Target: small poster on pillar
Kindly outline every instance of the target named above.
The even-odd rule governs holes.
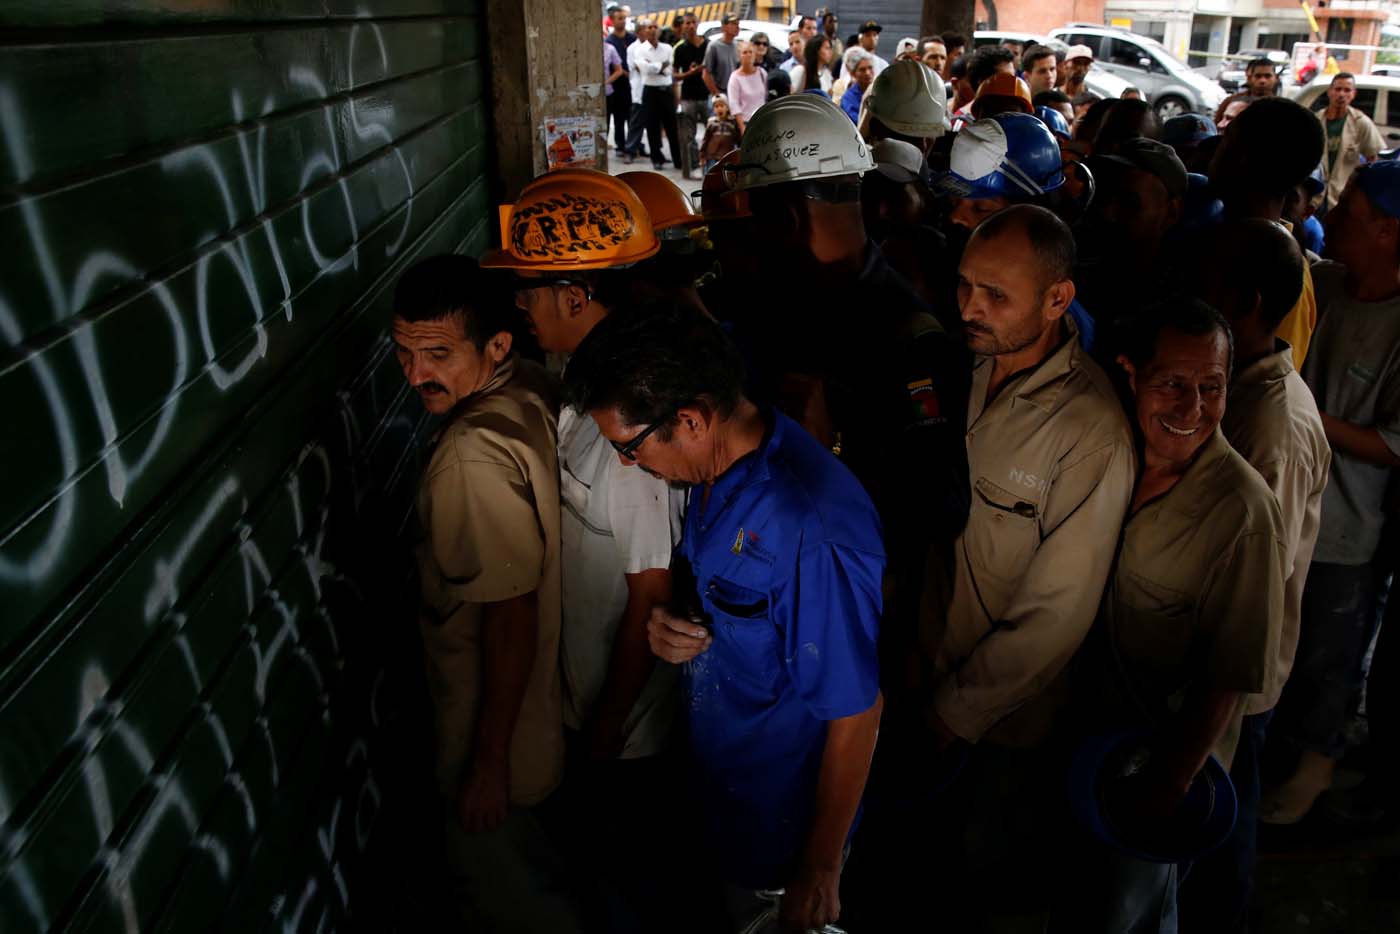
[[[592,117],[558,117],[544,119],[543,128],[548,169],[575,166],[592,167],[596,156],[596,119]]]

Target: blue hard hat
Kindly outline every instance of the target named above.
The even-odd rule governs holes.
[[[1215,195],[1211,189],[1209,180],[1205,175],[1198,173],[1188,173],[1188,186],[1183,201],[1183,208],[1177,231],[1181,233],[1212,227],[1223,221],[1224,210],[1223,204]]]
[[[938,184],[944,192],[957,197],[973,199],[1006,198],[1013,202],[1025,202],[1060,188],[1065,181],[1059,144],[1041,119],[1030,114],[1010,112],[972,121],[964,125],[954,142],[950,157],[950,170]]]
[[[1367,197],[1376,208],[1389,217],[1400,218],[1400,162],[1393,160],[1381,160],[1363,164],[1356,169],[1353,175],[1354,183]]]
[[[1326,182],[1323,171],[1323,164],[1320,162],[1313,172],[1302,182],[1305,189],[1310,197],[1315,197],[1323,193],[1326,187]]]
[[[1070,139],[1070,128],[1062,113],[1054,108],[1044,105],[1035,107],[1034,114],[1057,136],[1064,139]]]
[[[1102,843],[1130,857],[1158,863],[1181,862],[1198,858],[1224,843],[1233,829],[1238,810],[1238,799],[1227,769],[1215,756],[1209,756],[1161,837],[1143,840],[1125,834],[1116,823],[1110,806],[1113,783],[1120,782],[1141,769],[1148,754],[1150,735],[1146,730],[1131,730],[1094,737],[1082,743],[1074,753],[1067,778],[1070,809],[1076,821]]]

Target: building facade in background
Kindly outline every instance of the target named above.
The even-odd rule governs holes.
[[[1332,46],[1380,46],[1382,27],[1400,11],[1398,0],[1328,0],[1324,6],[1314,1],[1312,12],[1319,31],[1315,33],[1303,5],[1295,0],[977,0],[976,14],[977,28],[1045,33],[1071,23],[1118,26],[1158,40],[1176,57],[1195,67],[1220,61],[1219,56],[1259,49],[1277,49],[1291,53],[1295,44],[1321,40]],[[1374,62],[1374,54],[1338,48],[1332,51],[1342,68],[1365,73]],[[916,19],[920,4],[915,0],[905,0]]]

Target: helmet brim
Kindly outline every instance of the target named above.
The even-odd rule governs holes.
[[[498,248],[491,248],[484,252],[478,260],[479,267],[490,269],[510,269],[565,273],[575,271],[586,271],[628,267],[657,254],[661,248],[660,239],[655,238],[644,250],[632,253],[625,262],[617,262],[604,257],[567,259],[555,258],[538,261],[524,260]]]

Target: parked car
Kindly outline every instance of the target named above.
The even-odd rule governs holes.
[[[1370,74],[1379,76],[1396,77],[1400,77],[1400,64],[1377,64],[1372,67]]]
[[[1400,145],[1400,78],[1372,74],[1355,76],[1357,91],[1352,105],[1372,119],[1382,136],[1386,149],[1392,149]],[[1314,112],[1320,112],[1328,106],[1327,81],[1319,80],[1295,89],[1291,96],[1301,104]]]
[[[1067,51],[1069,46],[1062,41],[1048,36],[1025,32],[994,30],[979,30],[974,33],[973,41],[974,49],[989,45],[998,45],[1008,40],[1021,42],[1026,49],[1033,44],[1046,46],[1061,52]],[[1114,75],[1095,62],[1085,80],[1085,86],[1100,97],[1117,99],[1131,84]]]
[[[787,50],[787,38],[790,30],[787,24],[753,20],[740,20],[737,38],[740,41],[748,41],[754,33],[761,32],[766,34],[770,41],[770,47],[785,51]],[[697,31],[708,40],[718,40],[722,31],[722,26],[719,20],[709,20],[697,24]]]
[[[1227,95],[1222,88],[1175,58],[1155,39],[1120,28],[1091,24],[1077,23],[1051,32],[1051,37],[1072,45],[1086,45],[1094,52],[1096,63],[1140,90],[1162,121],[1190,111],[1211,115]]]
[[[1274,63],[1275,71],[1279,74],[1281,82],[1285,84],[1293,83],[1288,53],[1277,49],[1251,49],[1239,51],[1239,58],[1228,60],[1222,65],[1217,78],[1219,85],[1228,93],[1237,92],[1244,87],[1246,72],[1249,61],[1264,58]]]

